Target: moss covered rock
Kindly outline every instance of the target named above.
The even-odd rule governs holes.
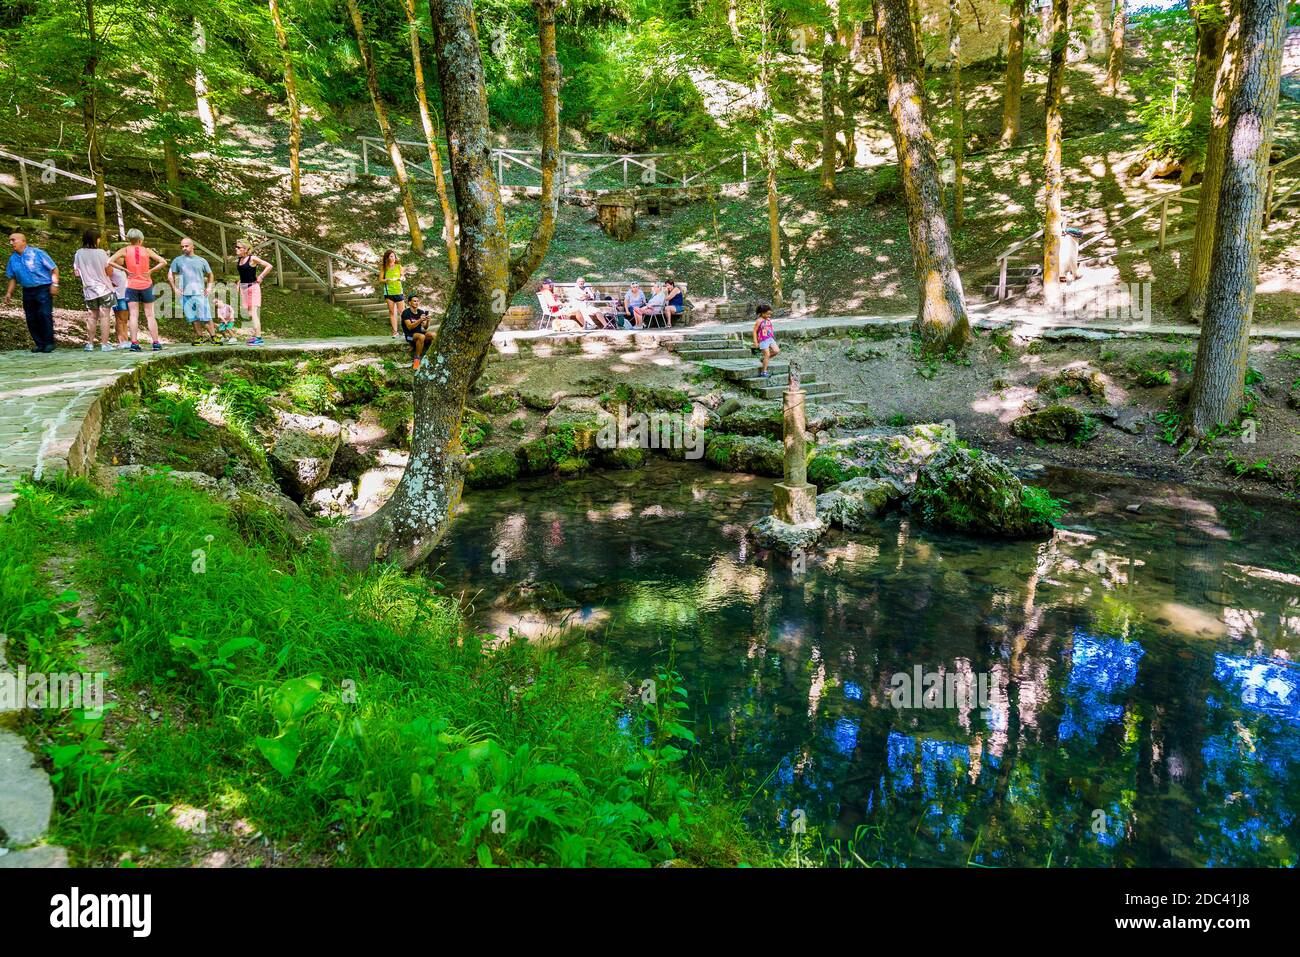
[[[545,436],[522,444],[516,451],[519,474],[526,476],[533,476],[548,473],[554,469],[555,460],[552,456],[553,441],[551,436]]]
[[[680,412],[691,408],[691,397],[682,389],[638,385],[629,383],[620,383],[611,390],[604,392],[600,397],[600,403],[607,411],[616,412],[621,405],[629,412],[667,411]]]
[[[918,469],[936,453],[954,440],[953,431],[941,424],[920,424],[906,428],[873,430],[867,434],[839,439],[815,447],[808,461],[809,481],[822,488],[856,478],[892,479],[905,487],[910,486]]]
[[[910,498],[914,512],[923,524],[967,533],[1011,538],[1047,535],[1052,525],[1042,511],[1026,501],[1026,488],[1000,459],[992,455],[950,444],[938,452],[920,469]]]
[[[818,516],[832,525],[851,531],[863,531],[878,517],[903,498],[905,490],[896,480],[861,477],[848,480],[817,496],[817,508]]]
[[[556,474],[563,478],[573,477],[582,473],[589,469],[591,463],[587,458],[580,456],[565,456],[558,461],[555,466]]]
[[[707,438],[704,457],[708,464],[720,470],[778,477],[783,475],[783,447],[780,442],[759,436],[746,436],[723,433],[712,433]]]
[[[1040,380],[1036,387],[1037,391],[1043,394],[1061,396],[1073,394],[1099,399],[1104,398],[1106,393],[1106,383],[1101,373],[1085,364],[1065,368]]]
[[[647,450],[639,446],[628,446],[600,450],[598,457],[599,464],[607,468],[620,469],[634,469],[643,466],[648,456]]]
[[[489,389],[475,397],[472,403],[473,407],[489,415],[503,415],[517,410],[521,404],[519,396],[512,391],[497,387]]]
[[[498,487],[510,483],[518,476],[520,469],[516,450],[504,448],[489,448],[480,450],[469,455],[466,460],[465,483],[472,488]]]
[[[1065,442],[1073,439],[1084,431],[1086,424],[1085,415],[1081,412],[1065,405],[1054,405],[1044,409],[1029,413],[1014,420],[1011,424],[1011,431],[1014,435],[1031,440],[1040,440],[1054,442]]]
[[[763,436],[774,439],[781,439],[783,434],[783,410],[781,401],[770,400],[745,404],[720,417],[718,431],[748,436]]]

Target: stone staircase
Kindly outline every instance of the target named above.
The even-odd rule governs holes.
[[[789,386],[789,361],[779,358],[769,363],[770,378],[759,377],[759,360],[741,334],[712,334],[701,332],[664,344],[682,358],[695,363],[705,370],[717,373],[724,379],[763,399],[780,399],[782,392]],[[800,378],[801,386],[806,393],[808,402],[827,402],[842,399],[845,393],[832,391],[830,384],[818,382],[814,373],[803,373]]]

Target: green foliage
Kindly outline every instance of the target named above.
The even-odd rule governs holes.
[[[336,403],[341,397],[328,376],[319,372],[308,372],[293,379],[288,385],[287,394],[292,406],[297,410],[308,414],[330,416],[337,412]]]
[[[199,415],[197,409],[197,400],[192,397],[178,397],[168,392],[160,392],[146,400],[145,406],[167,419],[169,433],[191,439],[200,438],[208,426]]]
[[[1037,486],[1026,484],[1022,488],[1021,504],[1031,515],[1035,521],[1045,522],[1057,527],[1069,503],[1065,500],[1055,499],[1048,490]]]
[[[58,810],[53,836],[85,863],[116,862],[125,853],[180,854],[191,837],[166,825],[168,806],[184,803],[207,809],[220,823],[247,820],[277,846],[305,860],[376,866],[550,865],[643,866],[717,850],[721,834],[735,847],[745,841],[719,787],[687,767],[695,738],[679,717],[686,690],[671,664],[657,676],[658,695],[631,709],[632,735],[619,724],[628,710],[617,683],[605,681],[572,656],[560,657],[520,638],[491,651],[461,627],[455,603],[436,596],[426,581],[380,567],[360,576],[345,572],[313,541],[279,555],[262,544],[267,528],[242,526],[230,509],[195,490],[156,475],[122,483],[114,498],[64,500],[58,492],[28,486],[0,530],[0,625],[33,666],[71,655],[85,628],[65,607],[79,596],[45,594],[34,571],[58,542],[83,550],[76,568],[104,615],[92,637],[112,647],[119,687],[147,689],[156,719],[120,724],[112,745],[87,717],[35,712],[54,771]],[[135,693],[123,694],[124,707],[135,707]]]
[[[1279,477],[1279,473],[1269,457],[1265,457],[1252,462],[1240,458],[1229,451],[1225,453],[1224,464],[1232,474],[1238,477],[1254,478],[1270,482],[1274,481]]]

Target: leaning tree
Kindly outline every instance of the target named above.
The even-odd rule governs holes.
[[[335,551],[353,568],[384,561],[408,568],[426,558],[445,534],[462,494],[465,458],[461,437],[461,423],[470,388],[488,353],[495,330],[510,301],[541,262],[553,233],[558,207],[553,178],[558,162],[558,127],[560,70],[555,43],[556,0],[534,0],[539,32],[543,117],[541,215],[525,248],[512,258],[499,186],[493,172],[484,75],[472,0],[430,0],[433,40],[459,225],[459,262],[454,289],[435,342],[414,377],[414,421],[409,462],[394,493],[376,513],[333,530]]]

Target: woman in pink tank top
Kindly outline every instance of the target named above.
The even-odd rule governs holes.
[[[128,306],[128,326],[131,351],[142,351],[138,341],[138,315],[142,304],[154,352],[162,349],[154,313],[155,292],[152,275],[155,269],[167,267],[167,260],[143,245],[143,233],[136,228],[127,232],[128,245],[118,250],[109,260],[110,265],[118,265],[127,272],[126,298]]]

